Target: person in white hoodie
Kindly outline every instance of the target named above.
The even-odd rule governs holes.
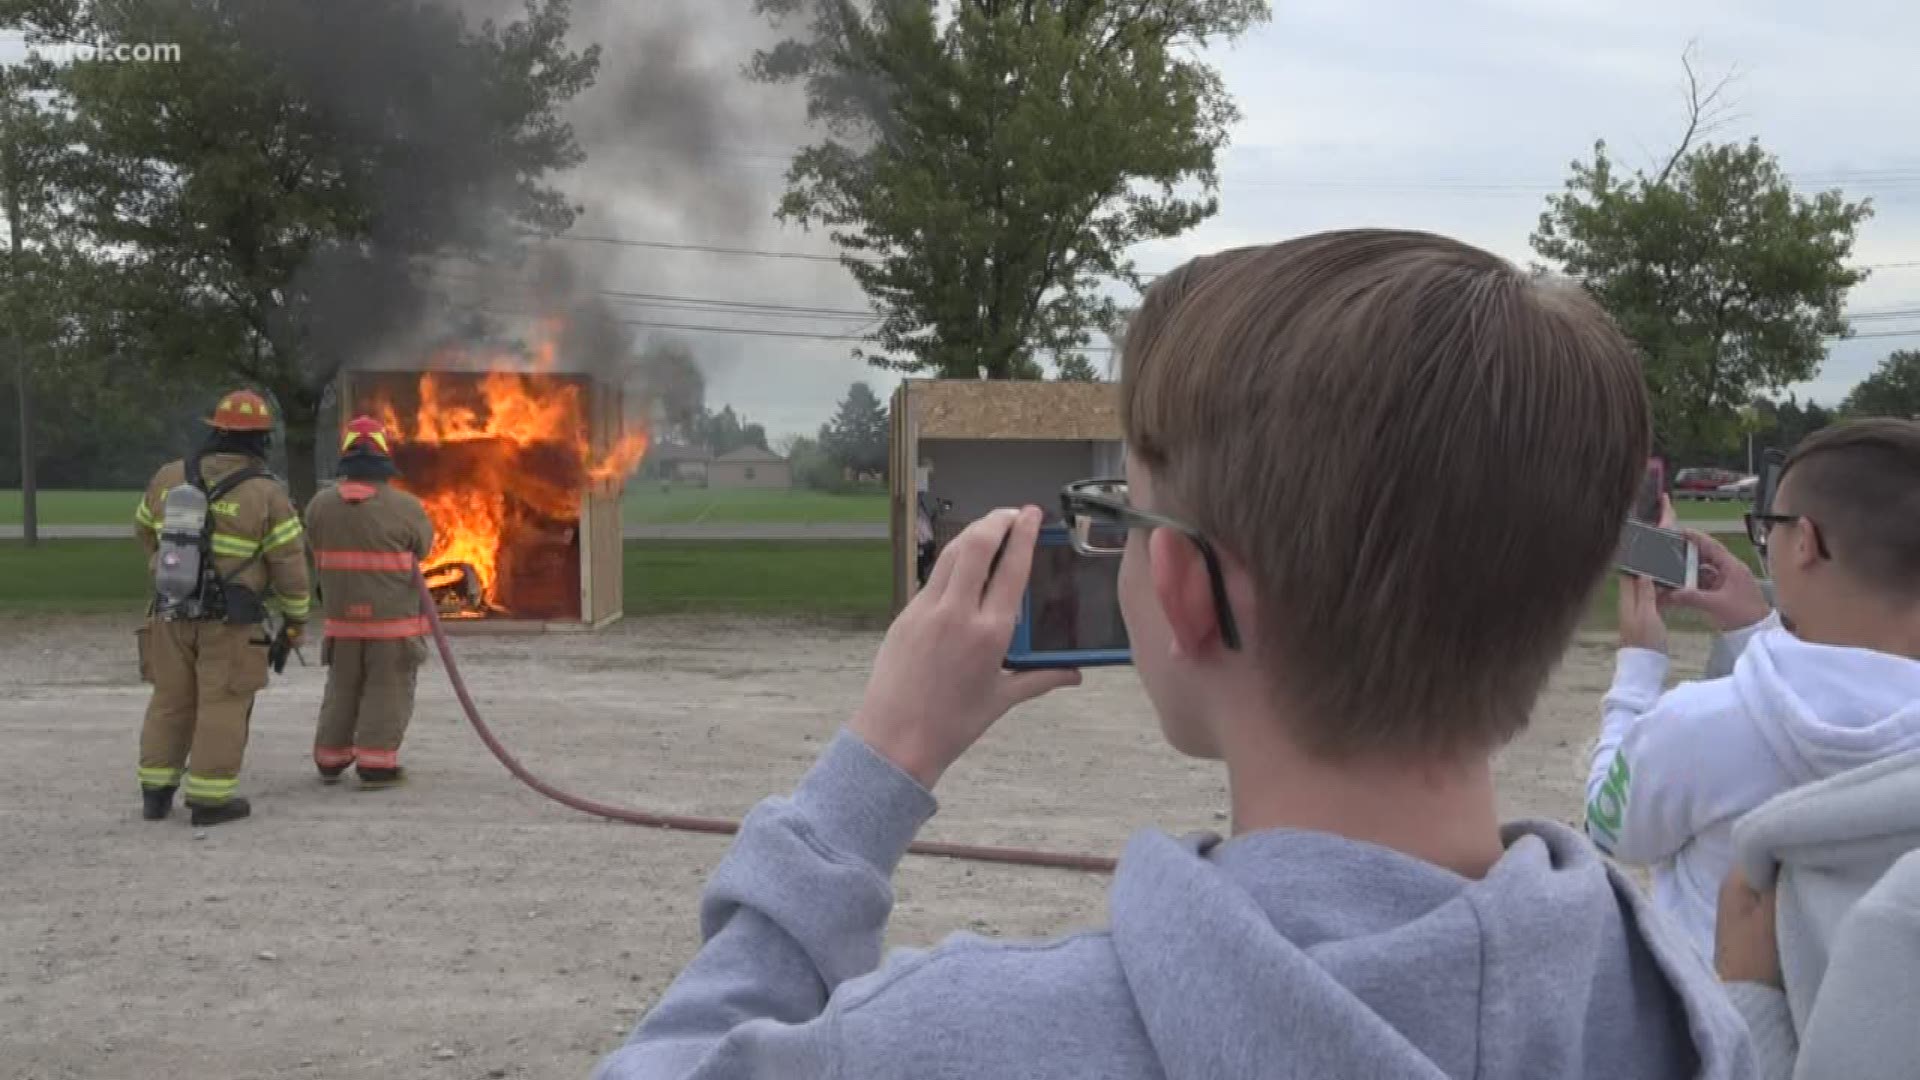
[[[1654,906],[1678,921],[1705,957],[1713,952],[1716,897],[1734,862],[1733,826],[1737,819],[1780,793],[1920,747],[1920,423],[1880,418],[1837,425],[1810,436],[1793,451],[1783,468],[1771,512],[1748,516],[1752,537],[1768,559],[1780,612],[1772,616],[1753,574],[1723,546],[1701,533],[1691,533],[1705,564],[1702,589],[1661,596],[1642,578],[1621,581],[1621,648],[1588,778],[1587,831],[1599,846],[1621,862],[1653,867]],[[1667,669],[1662,603],[1699,609],[1741,649],[1731,677],[1684,684],[1661,694]]]
[[[1719,901],[1716,967],[1751,1033],[1764,1080],[1889,1080],[1912,1077],[1920,1060],[1920,1026],[1912,1023],[1915,1003],[1920,1000],[1920,752],[1899,755],[1781,795],[1739,821],[1733,833],[1739,865],[1726,882]]]

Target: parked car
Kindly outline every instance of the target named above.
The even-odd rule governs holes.
[[[1743,478],[1741,473],[1719,468],[1696,468],[1681,469],[1674,477],[1671,494],[1676,500],[1687,499],[1711,499],[1717,497],[1717,492],[1725,485],[1737,482]]]
[[[1758,476],[1747,476],[1731,483],[1723,485],[1715,490],[1709,497],[1716,500],[1752,502],[1757,492]]]

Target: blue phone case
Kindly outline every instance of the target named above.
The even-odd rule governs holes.
[[[1022,598],[1021,610],[1004,664],[1008,670],[1034,670],[1127,665],[1131,663],[1131,649],[1098,649],[1037,651],[1032,644],[1032,594],[1030,586]],[[1040,532],[1037,544],[1041,548],[1069,546],[1071,541],[1064,526],[1045,526]]]

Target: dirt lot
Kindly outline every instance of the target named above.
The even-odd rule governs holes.
[[[0,1076],[41,1078],[451,1078],[584,1076],[664,988],[696,944],[695,894],[725,841],[598,822],[549,803],[511,780],[469,732],[437,667],[423,673],[422,704],[406,749],[414,784],[380,794],[320,786],[306,760],[321,671],[295,668],[260,700],[243,790],[255,799],[256,818],[197,835],[183,820],[141,822],[132,774],[144,689],[133,679],[131,624],[94,619],[38,625],[0,619],[0,740],[11,775],[0,810]],[[482,706],[525,761],[566,788],[658,809],[731,816],[793,783],[856,700],[878,635],[744,621],[634,621],[593,637],[461,640],[459,650]],[[1130,829],[1150,823],[1177,831],[1220,827],[1225,792],[1218,770],[1165,753],[1129,672],[1111,670],[1012,716],[947,780],[931,838],[1115,852]],[[955,864],[914,858],[901,870],[894,941],[927,944],[953,928],[1008,935],[1052,934],[1102,919],[1104,878]],[[1571,654],[1527,737],[1502,762],[1509,811],[1568,819],[1578,812],[1579,758],[1611,667],[1609,642],[1589,637]],[[1682,667],[1698,668],[1706,643],[1681,641]]]

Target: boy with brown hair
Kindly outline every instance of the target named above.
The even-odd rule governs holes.
[[[888,631],[862,706],[793,796],[757,807],[706,892],[703,949],[600,1075],[607,1077],[1019,1076],[1026,1077],[1744,1077],[1752,1064],[1742,1027],[1707,970],[1577,833],[1547,821],[1499,825],[1489,755],[1520,729],[1611,558],[1648,446],[1648,408],[1634,352],[1590,301],[1464,244],[1421,233],[1358,229],[1214,255],[1160,279],[1129,332],[1122,379],[1129,479],[1073,486],[1063,500],[1083,553],[1120,555],[1120,597],[1139,676],[1175,749],[1224,762],[1231,788],[1233,838],[1136,835],[1112,885],[1112,928],[1037,945],[957,937],[930,951],[881,956],[893,868],[935,806],[929,789],[1009,707],[1077,681],[1075,673],[1000,670],[1033,559],[1040,511],[1000,511],[970,526],[942,555],[928,584]]]

